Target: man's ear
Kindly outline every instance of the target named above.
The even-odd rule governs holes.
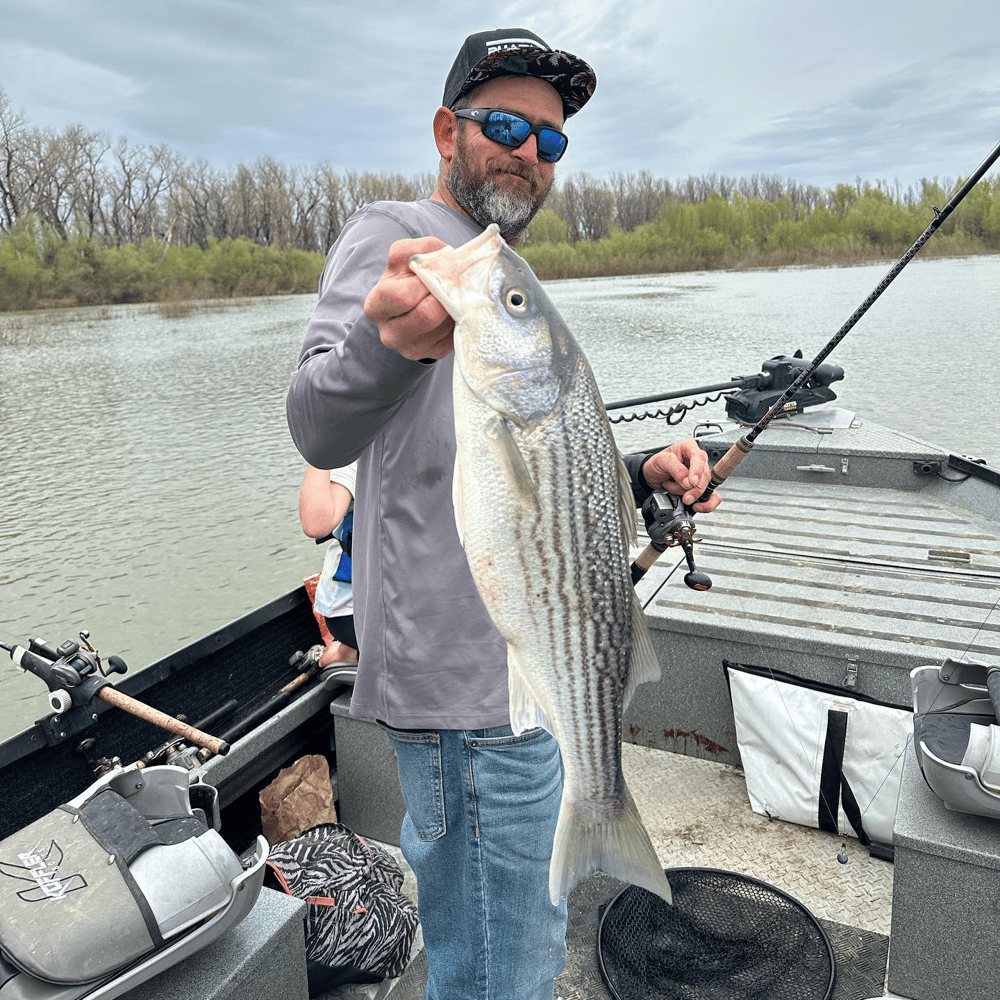
[[[449,163],[453,156],[457,141],[458,127],[458,120],[451,110],[443,106],[438,109],[434,117],[433,124],[434,137],[440,156]]]

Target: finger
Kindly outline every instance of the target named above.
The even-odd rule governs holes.
[[[695,485],[691,480],[689,467],[669,449],[665,449],[649,458],[643,467],[643,474],[650,486],[657,488],[664,488],[673,493],[679,494],[683,491],[692,489]]]
[[[722,502],[722,496],[714,491],[709,498],[703,503],[691,503],[692,508],[695,512],[708,513],[716,509]]]
[[[409,261],[415,253],[431,253],[446,246],[442,240],[431,237],[395,241],[389,248],[385,270],[365,300],[364,312],[376,323],[402,315],[414,308],[429,294],[426,287],[410,268]]]
[[[387,271],[371,290],[366,298],[364,305],[365,314],[377,324],[405,315],[415,309],[429,296],[429,292],[420,280],[413,274],[393,275]]]
[[[395,319],[378,324],[381,341],[387,346],[410,360],[439,359],[450,353],[453,348],[454,321],[433,298],[431,303],[422,303],[412,311]]]

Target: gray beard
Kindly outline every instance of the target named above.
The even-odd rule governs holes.
[[[540,207],[531,197],[520,197],[510,192],[501,190],[490,177],[478,183],[467,177],[461,165],[454,162],[447,178],[447,185],[458,204],[484,229],[492,223],[497,223],[501,235],[508,243],[512,243],[520,237]]]

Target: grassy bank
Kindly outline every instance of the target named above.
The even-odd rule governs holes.
[[[924,230],[934,214],[929,204],[907,207],[891,202],[874,190],[855,199],[838,214],[821,207],[798,219],[788,201],[758,202],[736,197],[730,203],[715,194],[698,204],[676,202],[663,206],[656,221],[594,240],[570,239],[567,224],[550,209],[540,212],[520,250],[542,280],[706,270],[736,270],[790,266],[847,266],[899,258]],[[258,245],[245,237],[208,241],[208,246],[173,246],[150,239],[136,245],[104,246],[95,240],[58,238],[54,232],[31,221],[19,223],[0,239],[0,311],[12,312],[66,306],[135,303],[173,303],[177,310],[196,300],[241,298],[315,292],[324,261],[323,253]],[[960,219],[950,218],[920,252],[922,257],[1000,253],[1000,194],[970,205]]]
[[[83,239],[60,239],[51,232],[22,224],[0,241],[0,311],[18,311],[65,306],[153,302],[182,304],[197,300],[253,297],[314,292],[323,266],[324,254],[262,246],[244,238],[209,241],[208,247],[163,245],[155,240],[109,247]]]

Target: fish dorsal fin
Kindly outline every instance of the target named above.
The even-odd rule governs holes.
[[[552,725],[536,694],[526,679],[526,675],[521,668],[519,655],[516,649],[508,645],[508,682],[510,721],[512,731],[516,735],[533,728],[542,728],[555,735]]]
[[[625,545],[637,545],[637,522],[635,500],[631,484],[631,479],[620,452],[617,448],[615,450],[619,480],[619,498]]]
[[[511,432],[509,424],[504,418],[497,416],[488,423],[487,434],[495,444],[498,456],[507,474],[519,493],[525,498],[537,503],[537,487],[520,449]]]
[[[637,687],[641,684],[658,680],[661,675],[661,668],[654,648],[644,612],[638,596],[633,590],[633,626],[629,668],[625,681],[622,709],[624,711]]]

